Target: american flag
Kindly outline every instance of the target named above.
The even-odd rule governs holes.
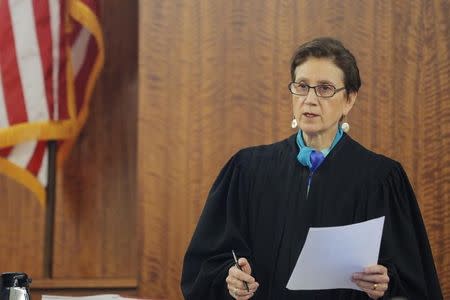
[[[27,186],[37,197],[41,203],[45,204],[45,188],[47,184],[48,162],[47,140],[59,140],[58,153],[58,165],[62,162],[69,152],[87,118],[89,103],[95,82],[102,67],[104,59],[103,39],[98,17],[98,4],[96,0],[0,0],[0,172]]]

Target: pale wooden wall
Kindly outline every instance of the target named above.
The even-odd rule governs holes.
[[[317,36],[333,36],[342,40],[357,57],[363,82],[356,106],[350,115],[351,135],[367,147],[398,160],[403,164],[415,188],[426,224],[442,286],[446,296],[450,298],[450,204],[449,197],[450,159],[447,153],[450,145],[450,38],[450,2],[444,0],[382,1],[310,1],[262,0],[240,1],[217,0],[211,1],[143,1],[139,2],[139,42],[138,190],[140,225],[140,294],[164,296],[174,299],[181,299],[179,284],[182,259],[202,208],[208,191],[220,168],[233,153],[242,147],[275,141],[290,136],[291,100],[286,86],[289,81],[289,60],[293,51],[300,43]]]
[[[136,289],[137,267],[136,204],[137,77],[137,13],[138,5],[137,1],[105,0],[101,2],[102,25],[104,32],[106,51],[106,61],[92,100],[91,111],[88,121],[64,169],[59,172],[58,178],[54,243],[54,253],[52,260],[53,281],[46,280],[43,267],[44,227],[45,212],[31,193],[6,177],[0,177],[0,272],[13,271],[27,272],[33,279],[33,291],[51,287],[60,289],[70,287],[101,288],[117,287],[129,293]]]

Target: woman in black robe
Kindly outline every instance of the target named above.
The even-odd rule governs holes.
[[[355,102],[361,83],[355,58],[339,41],[329,38],[319,38],[302,45],[294,55],[291,67],[292,83],[288,86],[293,96],[293,128],[299,127],[298,133],[280,142],[244,149],[235,154],[224,167],[212,187],[184,259],[181,286],[185,299],[295,299],[373,299],[399,297],[410,299],[443,299],[425,228],[413,190],[400,163],[364,148],[342,130],[348,130],[348,124],[343,122]],[[378,263],[354,274],[351,279],[362,290],[338,289],[304,291],[287,290],[286,286],[303,246],[309,227],[340,226],[364,221],[385,215],[385,219]],[[234,248],[238,257],[241,270],[236,267],[231,252]]]

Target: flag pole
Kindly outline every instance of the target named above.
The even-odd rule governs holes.
[[[57,143],[54,139],[48,142],[48,177],[46,191],[45,225],[44,252],[44,278],[52,278],[53,253],[54,241],[54,233],[55,211],[55,203],[56,181],[56,153]]]

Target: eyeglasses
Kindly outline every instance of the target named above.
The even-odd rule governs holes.
[[[296,82],[291,82],[288,86],[289,89],[292,94],[300,96],[307,96],[311,87],[312,88],[314,89],[315,93],[318,97],[327,98],[333,97],[336,93],[340,91],[345,89],[345,87],[340,88],[336,88],[332,85],[326,84],[322,84],[315,86],[310,86],[307,84],[303,82],[298,83]]]

